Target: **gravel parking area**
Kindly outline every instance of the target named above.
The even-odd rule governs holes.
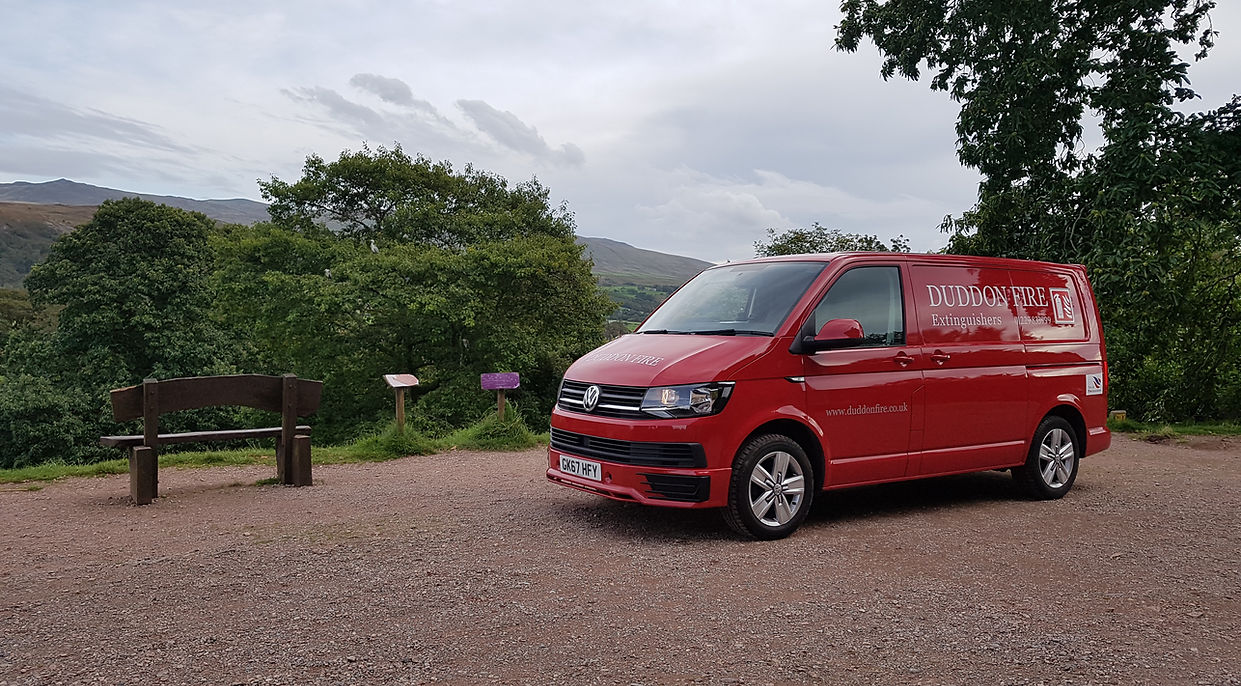
[[[314,488],[254,486],[271,468],[166,469],[160,475],[162,498],[143,509],[127,504],[128,478],[70,479],[33,491],[22,485],[0,487],[0,684],[802,684],[1240,684],[1241,669],[1241,441],[1154,445],[1118,436],[1111,450],[1085,460],[1073,491],[1060,502],[1018,500],[1008,475],[995,472],[823,494],[807,522],[789,539],[771,542],[739,541],[712,512],[684,512],[615,503],[546,483],[545,452],[495,453],[458,452],[375,464],[316,467]]]

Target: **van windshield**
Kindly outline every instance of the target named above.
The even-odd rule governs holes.
[[[772,262],[766,263],[728,265],[709,269],[696,276],[661,305],[636,332],[640,334],[774,335],[801,296],[827,265],[822,262]]]

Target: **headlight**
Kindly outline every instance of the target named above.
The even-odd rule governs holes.
[[[716,382],[712,383],[681,385],[649,388],[646,392],[640,408],[644,413],[663,418],[673,418],[703,416],[720,413],[732,392],[734,382]]]

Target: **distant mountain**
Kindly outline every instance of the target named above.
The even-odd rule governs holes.
[[[594,260],[593,272],[602,285],[631,284],[657,286],[679,286],[713,263],[700,260],[637,248],[622,242],[604,238],[590,237],[578,237],[577,242],[586,246],[586,255]]]
[[[98,205],[105,200],[136,196],[154,202],[202,213],[218,221],[245,224],[268,220],[267,205],[249,200],[196,200],[173,196],[160,196],[106,188],[60,179],[43,183],[17,182],[0,184],[0,287],[19,287],[33,265],[44,260],[54,239],[90,219]],[[587,247],[585,253],[594,260],[594,272],[603,286],[634,284],[641,286],[677,287],[711,264],[704,261],[637,248],[622,242],[603,238],[578,237],[577,241]]]
[[[105,200],[136,196],[146,200],[187,210],[200,212],[218,221],[236,224],[248,224],[269,219],[266,204],[244,199],[212,200],[197,200],[180,197],[145,194],[100,187],[71,181],[66,179],[59,179],[54,181],[35,183],[20,181],[0,185],[0,202],[30,203],[45,205],[97,206]]]

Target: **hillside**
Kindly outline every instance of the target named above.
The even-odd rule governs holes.
[[[600,285],[632,284],[654,286],[678,286],[712,264],[692,258],[673,255],[637,248],[619,241],[594,237],[578,237],[578,242],[586,246],[586,253],[594,262],[593,272],[599,279]]]
[[[50,246],[55,239],[89,220],[97,209],[93,206],[55,205],[39,205],[19,203],[0,203],[0,287],[19,287],[32,266],[42,261],[46,256]]]
[[[35,183],[20,181],[0,185],[0,202],[18,202],[45,205],[97,206],[105,200],[136,196],[146,200],[187,210],[200,212],[218,221],[237,224],[249,224],[259,221],[266,221],[269,217],[266,204],[244,199],[210,200],[198,200],[174,196],[166,196],[146,194],[101,187],[75,182],[65,179],[59,179],[54,181]]]

